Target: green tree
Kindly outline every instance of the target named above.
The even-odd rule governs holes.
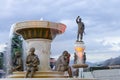
[[[15,52],[20,52],[22,54],[20,54],[22,57],[23,49],[22,44],[23,40],[22,42],[22,37],[21,36],[14,33],[11,41],[11,53],[12,61],[15,57]],[[11,62],[13,63],[13,61]],[[14,64],[12,64],[12,65],[13,65]]]
[[[3,69],[3,62],[4,64],[3,58],[3,54],[4,53],[0,52],[0,69]]]

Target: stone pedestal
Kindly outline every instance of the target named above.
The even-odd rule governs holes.
[[[84,68],[88,67],[88,65],[86,63],[85,65],[84,56],[85,58],[84,54],[85,46],[83,41],[76,41],[75,44],[75,63],[71,66],[74,68],[78,69],[79,67],[79,73],[78,73],[80,78],[84,78],[83,69]]]
[[[50,65],[50,55],[51,51],[50,53],[51,45],[51,40],[45,39],[30,39],[26,40],[27,42],[27,52],[31,49],[30,48],[34,47],[35,49],[35,54],[38,56],[40,60],[39,71],[50,71],[51,70]],[[28,55],[29,54],[27,54],[27,55]]]
[[[34,78],[68,78],[68,74],[67,76],[64,72],[50,71],[39,71],[35,72],[35,73],[33,77]],[[8,76],[8,78],[18,78],[16,79],[20,78],[24,78],[26,73],[27,72],[13,72],[13,74]]]
[[[17,78],[17,80],[99,80],[97,79],[86,79],[74,78]],[[16,78],[7,78],[5,79],[1,79],[4,80],[16,80]]]
[[[77,60],[77,64],[83,64],[83,56],[85,48],[84,42],[82,41],[83,42],[79,41],[76,41],[75,44],[75,52],[78,57]]]
[[[75,44],[75,53],[77,57],[76,58],[76,63],[74,64],[73,65],[74,68],[84,68],[88,66],[88,65],[84,63],[84,61],[85,63],[84,58],[83,54],[84,55],[85,46],[83,41],[76,41]]]

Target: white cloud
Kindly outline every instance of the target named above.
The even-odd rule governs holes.
[[[101,54],[98,53],[94,54],[86,54],[87,58],[87,61],[94,62],[99,62],[112,58],[114,58],[119,56],[119,54],[115,53],[111,53],[107,54],[109,53],[105,53]]]
[[[86,42],[87,49],[88,54],[90,54],[89,58],[93,60],[98,58],[99,59],[98,57],[92,57],[92,55],[99,53],[100,55],[109,53],[112,54],[112,52],[116,53],[116,52],[120,51],[120,38],[114,36],[119,36],[120,28],[119,29],[120,24],[120,20],[119,18],[120,10],[119,12],[120,7],[119,2],[120,4],[120,0],[111,0],[107,1],[103,0],[61,0],[57,1],[53,0],[28,0],[1,0],[0,6],[0,26],[1,24],[0,31],[0,38],[1,36],[0,42],[5,42],[8,40],[7,37],[9,33],[8,28],[10,28],[11,27],[7,25],[11,25],[11,23],[13,23],[21,21],[35,19],[39,20],[42,17],[46,20],[54,21],[55,22],[59,21],[67,25],[67,28],[65,33],[60,36],[57,36],[56,44],[53,47],[52,45],[54,53],[58,56],[59,54],[60,56],[59,52],[61,52],[65,49],[66,49],[72,53],[74,52],[73,48],[74,44],[74,42],[76,39],[77,25],[75,21],[75,19],[78,15],[81,16],[82,19],[85,24],[85,28],[86,34],[84,37],[85,42]],[[106,58],[102,56],[101,60]],[[57,47],[57,51],[56,49],[56,45],[60,45]],[[6,32],[2,32],[6,30],[8,30]],[[106,57],[107,58],[111,56]]]
[[[12,5],[16,2],[13,0],[2,0],[0,4],[1,5],[0,10],[1,10],[0,14],[1,16],[0,17],[3,18],[8,17],[12,15],[12,10],[14,9],[14,5]]]
[[[76,21],[71,19],[67,19],[65,20],[61,20],[60,22],[65,24],[67,26],[67,30],[73,30],[75,28],[77,28],[77,26],[75,22]],[[76,30],[77,30],[78,29],[76,29]]]
[[[102,39],[96,39],[97,42],[101,42],[103,45],[104,46],[109,46],[109,50],[112,51],[120,51],[120,37],[106,37]]]
[[[6,46],[7,48],[6,44],[0,44],[0,52],[4,51],[5,49]]]

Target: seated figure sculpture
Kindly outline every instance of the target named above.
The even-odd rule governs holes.
[[[69,67],[70,55],[67,51],[64,51],[61,56],[57,59],[55,66],[55,71],[59,71],[63,72],[67,71],[69,75],[69,77],[72,77],[72,71],[70,65]]]
[[[15,53],[15,57],[13,59],[13,66],[12,71],[23,71],[23,63],[20,52],[18,51],[16,52]]]
[[[38,70],[38,66],[40,63],[38,56],[35,54],[34,55],[35,49],[36,48],[31,48],[29,52],[29,56],[28,54],[26,61],[27,71],[25,77],[28,78],[26,77],[32,78],[34,73],[36,73],[34,72]]]

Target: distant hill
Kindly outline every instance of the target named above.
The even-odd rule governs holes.
[[[96,64],[91,62],[86,62],[86,64],[90,67],[96,66]]]
[[[120,65],[120,55],[119,57],[113,58],[108,59],[101,63],[100,66],[107,66],[116,65]]]
[[[96,63],[87,62],[85,63],[89,65],[89,67],[102,66],[100,67],[107,66],[116,65],[120,65],[120,56],[119,56],[115,58],[111,58],[106,60],[102,62]],[[71,66],[73,64],[73,60],[71,60],[70,63]]]
[[[86,64],[90,67],[96,66],[96,64],[91,62],[86,62]],[[70,65],[73,65],[74,64],[74,60],[70,60]]]

